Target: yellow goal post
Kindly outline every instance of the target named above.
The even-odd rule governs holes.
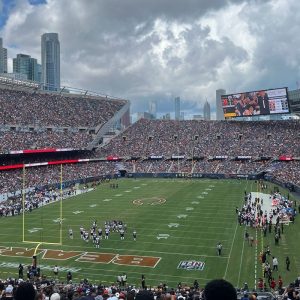
[[[60,198],[59,203],[60,201],[59,214],[60,223],[59,230],[59,242],[36,241],[26,240],[25,237],[25,213],[26,191],[26,168],[25,163],[23,167],[22,178],[22,241],[23,243],[32,244],[36,244],[35,253],[36,255],[37,250],[40,245],[60,245],[60,247],[63,243],[62,233],[63,231],[63,164],[60,164]]]

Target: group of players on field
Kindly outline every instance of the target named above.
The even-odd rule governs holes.
[[[119,220],[105,221],[104,224],[104,229],[103,231],[101,227],[98,228],[97,222],[98,221],[94,220],[90,228],[90,230],[86,230],[82,225],[80,228],[80,235],[81,239],[85,241],[87,243],[90,241],[92,241],[96,248],[100,248],[100,242],[103,238],[107,240],[109,239],[110,233],[115,232],[119,233],[120,235],[120,239],[123,240],[125,239],[125,233],[127,230],[127,225],[123,222]],[[135,229],[132,233],[133,239],[135,242],[137,238],[137,233]],[[69,231],[69,235],[70,239],[73,239],[73,231],[70,227]]]

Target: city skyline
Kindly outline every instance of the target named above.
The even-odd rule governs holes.
[[[182,99],[181,110],[200,112],[207,98],[211,106],[212,118],[216,116],[215,94],[217,89],[224,88],[230,93],[234,92],[288,86],[290,90],[297,87],[296,82],[300,80],[300,74],[298,61],[300,40],[293,32],[298,32],[299,25],[292,21],[291,15],[300,12],[300,1],[292,0],[287,7],[282,0],[266,1],[200,1],[191,0],[189,5],[183,5],[181,1],[164,0],[159,2],[145,1],[142,7],[137,0],[119,2],[120,10],[115,10],[116,1],[91,0],[88,5],[79,0],[72,2],[77,9],[73,10],[65,0],[33,1],[21,0],[8,5],[0,18],[0,35],[4,40],[9,53],[8,66],[12,70],[12,58],[19,53],[26,53],[35,58],[40,58],[40,36],[45,32],[57,32],[63,42],[61,46],[61,81],[63,85],[96,91],[132,100],[132,112],[147,110],[149,100],[156,100],[158,104],[158,113],[170,112],[174,97],[179,94]],[[254,15],[260,19],[260,27],[252,26]],[[293,47],[287,47],[288,40],[293,40]],[[269,51],[262,51],[267,44]],[[266,20],[281,20],[275,23]]]
[[[0,37],[0,74],[7,73],[7,77],[23,80],[35,81],[43,85],[43,89],[54,90],[60,90],[60,44],[58,36],[58,33],[45,33],[41,35],[40,65],[38,59],[33,57],[29,54],[22,53],[18,53],[13,58],[8,56],[7,48],[3,48],[3,38]],[[8,68],[8,57],[12,62],[11,68]]]

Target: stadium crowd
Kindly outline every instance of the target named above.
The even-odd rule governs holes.
[[[283,183],[292,183],[296,185],[300,185],[300,161],[282,162],[267,162],[263,161],[259,162],[227,160],[208,160],[204,159],[199,161],[185,160],[153,160],[117,162],[107,161],[95,161],[73,164],[67,164],[63,165],[63,181],[75,180],[105,175],[117,174],[120,169],[124,169],[129,173],[171,173],[173,172],[180,173],[226,174],[224,176],[243,174],[252,174],[258,171],[265,171],[273,177]],[[60,165],[52,165],[50,166],[43,166],[26,168],[26,186],[29,187],[43,186],[49,184],[60,183]],[[22,169],[16,169],[12,170],[6,170],[0,171],[0,194],[5,193],[12,193],[22,188]],[[38,159],[44,163],[45,159]],[[82,154],[83,158],[87,154]]]
[[[86,279],[81,280],[79,283],[73,283],[71,272],[68,272],[66,282],[60,282],[55,278],[49,278],[44,275],[30,277],[28,280],[20,278],[19,279],[9,278],[0,282],[0,298],[4,300],[71,300],[75,299],[94,300],[116,300],[120,299],[129,300],[203,300],[215,300],[219,299],[230,300],[242,299],[246,300],[267,299],[265,300],[284,299],[299,300],[299,286],[300,278],[296,278],[294,282],[285,287],[283,285],[272,290],[258,288],[257,290],[250,290],[247,284],[241,289],[237,289],[230,283],[222,279],[218,279],[208,282],[205,286],[201,287],[196,279],[191,285],[178,283],[177,287],[170,287],[165,283],[160,283],[154,286],[147,287],[145,283],[145,278],[142,274],[141,284],[136,286],[127,284],[123,285],[116,282],[108,285],[100,283],[95,284]]]
[[[99,99],[88,97],[81,97],[69,96],[31,91],[22,91],[0,88],[0,153],[6,153],[12,150],[20,150],[36,148],[68,148],[81,149],[86,147],[92,140],[92,134],[88,133],[90,129],[94,130],[99,128],[119,111],[126,102],[122,100]],[[84,131],[78,132],[79,128]]]
[[[58,200],[61,196],[59,188],[48,187],[43,189],[32,189],[26,193],[24,201],[24,205],[25,211],[31,211],[45,205]],[[10,196],[7,200],[0,203],[0,217],[5,217],[18,215],[23,211],[22,194],[17,194],[19,195]],[[73,185],[68,188],[63,190],[63,195],[62,193],[63,198],[67,198],[76,194],[75,186]],[[85,185],[84,189],[87,187]]]
[[[247,122],[233,121],[191,121],[151,120],[141,119],[107,144],[96,151],[84,154],[83,158],[105,157],[110,155],[137,159],[124,161],[124,165],[127,172],[138,172],[153,173],[164,172],[168,173],[175,172],[219,174],[250,174],[269,169],[269,173],[280,181],[300,184],[299,162],[279,163],[273,161],[281,155],[300,157],[300,145],[299,140],[300,122],[292,120]],[[125,101],[117,100],[97,99],[26,91],[10,90],[0,88],[0,126],[13,125],[18,127],[14,130],[0,131],[0,153],[5,154],[13,150],[49,148],[64,148],[83,149],[92,141],[93,135],[87,130],[83,132],[78,131],[79,127],[92,128],[106,122],[124,105]],[[101,175],[110,174],[115,171],[116,164],[99,162],[65,166],[65,181]],[[51,167],[31,168],[27,170],[27,185],[36,186],[57,182],[59,178],[59,166]],[[21,188],[21,170],[1,171],[0,193],[13,192]],[[41,126],[40,131],[28,131],[31,126]],[[0,159],[0,164],[7,165],[9,160]],[[31,157],[31,162],[42,161],[37,158]],[[158,160],[148,159],[152,156],[160,156]],[[46,126],[53,126],[57,129],[47,130]],[[238,159],[238,156],[247,156],[246,160]],[[259,157],[267,159],[259,161]],[[26,126],[23,129],[17,126]],[[29,159],[24,157],[24,162]]]
[[[122,156],[127,156],[148,157],[154,155],[161,155],[165,157],[176,155],[207,157],[212,156],[251,156],[255,157],[262,156],[274,157],[282,155],[300,156],[300,150],[299,136],[300,128],[300,122],[294,121],[243,122],[201,121],[150,120],[141,119],[122,134],[115,138],[103,148],[104,153]]]
[[[112,174],[114,171],[115,165],[108,162],[96,161],[96,162],[69,164],[63,165],[63,177],[64,181],[68,181],[93,177]],[[47,185],[56,184],[60,183],[61,169],[61,165],[52,165],[48,166],[36,167],[31,167],[26,169],[26,174],[25,181],[26,188],[35,187],[41,187]],[[13,193],[22,189],[23,179],[23,169],[14,169],[16,170],[0,171],[0,193]]]
[[[296,161],[292,162],[277,162],[275,168],[272,172],[273,176],[280,181],[285,183],[287,182],[291,182],[299,186],[300,186],[300,161]]]
[[[0,88],[0,122],[4,125],[42,126],[69,127],[95,127],[104,123],[114,115],[126,102],[118,100],[99,99],[84,97],[70,97],[57,94],[41,93],[34,91],[22,91]]]
[[[7,153],[10,151],[33,149],[58,148],[63,148],[84,149],[92,140],[92,135],[85,132],[68,132],[46,131],[42,132],[38,131],[28,132],[23,132],[9,131],[1,132],[0,130],[0,153]]]

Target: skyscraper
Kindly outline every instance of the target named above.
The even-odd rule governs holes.
[[[44,89],[51,90],[60,90],[60,43],[58,37],[58,33],[46,33],[41,36],[41,50],[42,72],[42,82],[44,85]]]
[[[157,102],[155,100],[151,100],[149,103],[149,113],[152,115],[153,119],[156,119],[157,107]]]
[[[0,39],[0,73],[7,73],[7,49],[5,48],[3,48],[3,41],[1,37]]]
[[[39,81],[38,71],[38,66],[37,59],[33,58],[32,59],[30,55],[22,54],[17,54],[17,57],[13,59],[13,73],[25,74],[27,80],[35,81]]]
[[[224,120],[224,116],[222,108],[221,95],[225,95],[226,94],[226,90],[222,89],[218,89],[217,91],[216,89],[216,120]]]
[[[211,120],[211,112],[210,105],[207,100],[206,101],[203,108],[203,114],[204,120]]]
[[[3,73],[8,73],[7,66],[7,48],[2,48],[3,50]]]
[[[176,97],[174,101],[175,107],[175,120],[180,120],[180,97]]]
[[[41,64],[37,64],[37,77],[36,81],[38,82],[42,82],[42,78],[41,80],[42,76],[42,68]]]

